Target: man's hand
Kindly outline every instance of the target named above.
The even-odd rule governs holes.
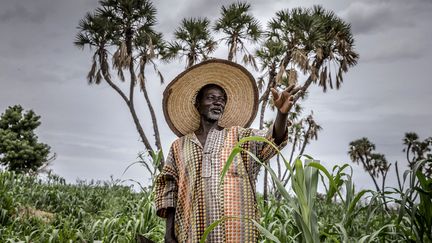
[[[280,94],[276,89],[272,88],[271,90],[273,97],[274,104],[280,113],[281,112],[282,114],[286,114],[289,112],[293,105],[297,97],[296,96],[299,92],[301,88],[299,87],[295,88],[294,84],[285,89]]]
[[[178,242],[175,236],[175,208],[167,208],[166,230],[165,237],[164,236],[165,243],[178,243]]]
[[[165,236],[164,241],[166,243],[178,243],[177,239],[173,236]]]
[[[278,111],[274,124],[273,136],[275,143],[279,145],[283,142],[284,138],[284,134],[286,133],[286,129],[288,117],[288,113],[292,107],[294,103],[299,97],[301,88],[299,87],[295,87],[295,85],[292,85],[280,93],[276,89],[272,88],[271,90],[273,97],[274,105],[277,107]]]

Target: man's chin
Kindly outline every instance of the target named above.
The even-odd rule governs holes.
[[[207,116],[207,120],[210,121],[215,122],[219,121],[222,115],[217,114],[219,115],[214,114],[210,114]]]

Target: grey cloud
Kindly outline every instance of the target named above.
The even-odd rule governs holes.
[[[417,28],[424,21],[431,18],[430,13],[432,9],[431,1],[419,0],[406,1],[400,0],[362,0],[353,2],[345,9],[340,12],[340,15],[345,19],[352,24],[353,31],[357,34],[366,34],[384,32],[394,29],[403,28]]]
[[[323,131],[319,135],[319,140],[311,143],[310,151],[312,151],[312,155],[319,156],[325,156],[331,154],[343,154],[347,152],[349,143],[350,142],[363,137],[367,137],[371,142],[375,143],[377,152],[382,153],[394,160],[404,161],[404,154],[401,152],[403,148],[402,139],[405,133],[412,131],[416,132],[422,137],[432,136],[431,130],[426,128],[428,123],[431,119],[429,115],[407,116],[400,114],[394,115],[383,116],[378,119],[367,121],[353,121],[347,122],[342,119],[339,121],[334,121],[326,124]],[[317,120],[319,123],[319,116]]]
[[[389,43],[385,46],[381,46],[380,48],[372,48],[375,49],[379,49],[362,59],[362,61],[367,62],[375,61],[382,62],[391,62],[400,60],[400,58],[411,59],[417,59],[425,56],[426,54],[424,49],[423,49],[425,45],[420,38],[412,38],[411,40],[407,40],[407,39],[399,41],[397,40]]]
[[[191,3],[184,13],[185,17],[189,17],[187,16],[194,17],[206,17],[210,19],[215,19],[219,17],[220,10],[223,5],[226,6],[233,2],[229,0],[215,1],[202,1],[196,0],[192,3]]]
[[[352,24],[352,27],[355,34],[375,33],[381,31],[386,31],[392,28],[408,27],[412,27],[414,24],[412,20],[402,17],[401,12],[403,11],[403,7],[398,2],[378,1],[360,1],[356,2],[353,2],[348,8],[341,12],[342,17]]]
[[[39,23],[43,22],[46,18],[47,13],[43,11],[33,10],[29,10],[19,3],[18,3],[0,13],[0,21],[9,22],[15,20],[21,21],[29,23]]]
[[[388,29],[385,31],[374,33],[369,33],[366,35],[355,35],[356,40],[363,44],[357,46],[357,49],[360,54],[360,63],[371,62],[379,62],[383,63],[396,62],[402,59],[420,60],[422,58],[429,55],[431,51],[429,47],[430,45],[430,39],[432,36],[432,32],[427,23],[430,23],[416,19],[416,27],[404,29],[400,28]],[[428,21],[432,21],[430,17]]]
[[[207,17],[209,20],[214,21],[220,16],[220,11],[222,6],[227,6],[234,2],[230,0],[212,1],[191,0],[193,1],[177,1],[177,8],[173,9],[170,2],[164,1],[159,2],[155,2],[155,4],[158,9],[159,17],[161,25],[164,30],[170,30],[166,33],[170,35],[172,31],[178,26],[182,18],[199,17]],[[254,1],[247,1],[251,4],[252,10],[257,10],[257,6],[262,6],[263,0],[258,0]],[[169,8],[169,12],[165,11]],[[170,6],[170,8],[166,7]]]

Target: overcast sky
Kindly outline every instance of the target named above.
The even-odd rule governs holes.
[[[32,109],[41,117],[42,125],[36,130],[41,141],[50,145],[58,157],[51,167],[54,172],[73,183],[77,178],[106,180],[110,177],[148,182],[144,168],[136,164],[122,176],[123,169],[136,160],[137,155],[143,148],[127,108],[119,96],[107,84],[87,85],[86,75],[90,67],[90,52],[87,48],[83,51],[73,46],[77,23],[85,14],[98,6],[97,0],[0,0],[0,114],[10,105],[20,104],[26,109]],[[368,137],[376,146],[378,152],[383,153],[393,165],[396,160],[405,165],[402,142],[404,133],[410,131],[417,132],[421,139],[432,135],[432,115],[430,107],[432,103],[432,85],[430,75],[432,52],[431,44],[432,38],[432,0],[361,0],[351,1],[337,0],[317,1],[257,0],[250,1],[254,14],[264,26],[276,11],[301,6],[308,7],[318,3],[332,10],[352,25],[357,51],[360,55],[359,63],[347,73],[340,90],[331,90],[324,94],[319,88],[312,88],[308,100],[304,102],[306,114],[313,110],[316,120],[324,129],[319,135],[319,140],[311,143],[306,152],[328,166],[350,162],[347,152],[349,142],[362,137]],[[213,20],[219,16],[220,6],[234,1],[186,0],[171,1],[161,0],[153,2],[157,10],[158,30],[163,32],[166,40],[171,40],[172,34],[183,17],[207,17]],[[167,151],[175,137],[166,124],[161,111],[162,92],[166,84],[160,86],[156,77],[149,72],[150,93],[153,104],[157,110],[164,150]],[[168,82],[184,69],[184,62],[158,65]],[[354,177],[358,187],[367,188],[372,186],[372,181],[361,167],[354,165]],[[136,102],[141,120],[145,121],[149,117],[143,103],[142,95],[138,94]],[[215,56],[225,58],[227,50],[221,47]],[[395,176],[391,173],[388,186],[396,186]],[[145,122],[145,130],[151,136],[151,122]]]

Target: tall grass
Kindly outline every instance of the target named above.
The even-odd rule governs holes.
[[[81,182],[76,185],[67,185],[63,179],[53,175],[49,175],[47,181],[43,181],[34,177],[16,174],[12,172],[0,172],[0,242],[12,242],[16,241],[33,242],[91,242],[99,240],[106,242],[133,242],[138,233],[156,241],[161,241],[164,233],[164,224],[156,215],[153,199],[153,194],[150,190],[136,193],[128,187],[117,185],[117,181],[90,183]]]
[[[418,242],[431,242],[432,206],[431,202],[432,188],[432,180],[424,176],[419,168],[423,165],[419,163],[414,169],[405,171],[404,180],[410,174],[410,184],[406,192],[389,191],[381,194],[370,190],[363,190],[356,192],[352,177],[352,170],[349,165],[335,166],[331,173],[321,164],[309,156],[303,156],[307,159],[296,158],[294,163],[286,160],[275,145],[261,137],[250,137],[238,141],[221,173],[221,184],[233,160],[242,151],[247,153],[268,171],[282,198],[281,201],[272,200],[264,205],[261,204],[263,215],[259,229],[264,237],[263,242],[267,240],[279,242],[367,242],[408,240]],[[285,188],[270,166],[262,162],[253,154],[243,149],[242,144],[250,141],[269,143],[278,152],[290,174],[291,182],[291,188]],[[393,211],[386,211],[383,206],[384,197],[396,197],[401,196],[401,200],[394,200]],[[317,191],[320,176],[323,184],[326,189],[325,199],[319,200]],[[418,194],[420,198],[419,203],[415,203]],[[239,218],[236,220],[251,220]]]
[[[259,194],[257,199],[261,216],[259,222],[253,222],[262,233],[259,242],[432,242],[432,179],[425,176],[421,171],[421,166],[431,160],[424,160],[403,174],[403,179],[399,188],[389,188],[383,193],[367,190],[357,191],[352,179],[352,168],[348,165],[335,166],[330,171],[322,164],[308,156],[297,158],[291,163],[280,155],[291,176],[290,186],[285,188],[270,166],[259,161],[272,177],[281,198],[272,197],[265,203]],[[165,229],[164,221],[156,217],[152,187],[142,187],[142,191],[137,193],[113,180],[106,182],[80,182],[74,185],[69,185],[61,178],[51,174],[44,180],[11,172],[0,172],[0,242],[92,242],[96,241],[111,242],[133,242],[139,234],[158,242],[162,242]],[[269,142],[261,138],[252,137],[240,141],[232,152],[221,175],[222,180],[234,158],[242,151],[241,144],[248,141]],[[225,220],[251,220],[232,217],[214,222],[213,227]],[[390,209],[385,211],[383,196],[390,202]],[[325,189],[324,193],[317,193],[320,182]],[[210,232],[213,228],[209,227],[206,232]]]

